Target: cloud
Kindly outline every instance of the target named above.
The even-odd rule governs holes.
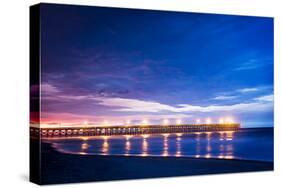
[[[271,85],[262,85],[264,86],[253,87],[249,87],[238,89],[237,88],[236,92],[244,94],[244,93],[259,92],[264,92],[262,93],[267,92],[265,93],[272,92],[273,90],[273,86]]]
[[[273,63],[272,58],[263,58],[257,59],[253,58],[248,61],[241,64],[232,70],[237,71],[243,71],[255,69],[265,66],[269,64],[272,64]]]
[[[239,97],[240,94],[256,93],[265,93],[272,92],[273,90],[273,86],[271,85],[261,85],[254,87],[250,87],[236,88],[238,89],[223,92],[219,92],[215,94],[218,96],[212,99],[219,99],[217,100],[224,99],[228,99],[235,98]]]
[[[42,83],[41,86],[41,92],[45,94],[49,94],[58,93],[59,92],[58,88],[50,84],[46,83]]]
[[[217,100],[228,100],[237,98],[237,96],[228,96],[223,95],[215,97],[212,99]]]
[[[260,101],[264,101],[273,102],[274,98],[274,95],[272,94],[268,95],[267,95],[255,98],[255,100]]]
[[[222,112],[229,111],[244,112],[248,111],[252,112],[261,111],[266,111],[272,109],[272,103],[256,102],[252,102],[250,103],[239,103],[231,105],[218,105],[202,106],[184,105],[179,105],[183,108],[180,108],[180,111],[189,112]]]
[[[253,92],[258,91],[261,89],[259,88],[244,88],[236,90],[237,92],[244,93]]]
[[[243,63],[238,66],[239,67],[234,68],[234,71],[238,71],[249,70],[258,68],[262,66],[263,66],[263,64],[259,64],[255,59],[253,59],[248,62]]]
[[[265,101],[259,101],[247,103],[239,103],[231,105],[216,105],[202,106],[185,104],[181,104],[174,106],[172,106],[151,101],[146,101],[135,99],[112,98],[95,98],[99,104],[111,107],[121,107],[114,110],[116,111],[127,112],[161,112],[166,111],[174,113],[183,113],[206,112],[213,112],[236,111],[264,111],[272,109],[272,103]]]
[[[99,104],[106,106],[115,107],[122,107],[117,111],[124,111],[131,112],[129,111],[136,112],[151,112],[170,111],[175,111],[175,108],[172,106],[167,105],[152,101],[146,101],[135,99],[116,98],[112,98],[96,97],[95,100],[97,100]]]
[[[107,109],[112,111],[119,112],[123,112],[139,114],[152,114],[188,114],[206,112],[250,112],[265,111],[272,110],[273,106],[273,95],[268,95],[255,98],[251,100],[253,102],[244,102],[228,105],[211,105],[205,106],[186,104],[179,104],[171,105],[165,104],[155,101],[150,101],[138,99],[123,98],[117,97],[104,97],[88,94],[90,95],[60,95],[58,89],[50,85],[44,84],[45,92],[51,93],[53,95],[42,96],[44,100],[54,100],[63,101],[74,104],[75,102],[79,101],[79,104],[83,104],[98,105],[108,107]],[[238,91],[242,93],[257,91],[259,88],[244,88]],[[220,100],[234,98],[237,96],[218,96],[216,100]]]

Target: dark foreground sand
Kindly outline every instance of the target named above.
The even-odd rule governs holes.
[[[120,180],[127,179],[151,178],[160,177],[198,175],[220,173],[246,172],[251,171],[264,171],[273,170],[273,163],[269,162],[246,161],[242,160],[209,159],[184,158],[182,157],[145,157],[123,156],[93,156],[83,155],[65,154],[57,152],[48,144],[42,143],[42,152],[41,159],[42,165],[41,172],[42,178],[40,184],[47,184],[68,183],[92,181]]]

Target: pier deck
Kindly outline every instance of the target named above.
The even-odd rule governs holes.
[[[62,127],[46,128],[42,128],[30,127],[31,136],[44,138],[53,137],[64,137],[87,136],[99,136],[122,135],[131,135],[154,134],[177,133],[200,132],[223,131],[235,131],[241,128],[239,123],[232,123],[230,124],[193,124],[171,125],[150,125],[144,126],[146,125],[112,126],[91,126],[69,127]]]

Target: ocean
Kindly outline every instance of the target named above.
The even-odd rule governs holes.
[[[58,151],[64,153],[83,155],[110,155],[133,156],[147,157],[145,156],[179,157],[206,158],[227,159],[234,159],[249,160],[273,162],[273,128],[253,128],[249,129],[242,129],[238,131],[205,132],[203,133],[178,133],[154,135],[124,136],[111,136],[89,137],[84,137],[56,139],[47,139],[42,141],[49,143]]]

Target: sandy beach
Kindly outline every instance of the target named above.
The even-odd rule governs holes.
[[[42,165],[41,172],[42,178],[40,184],[48,184],[69,183],[95,181],[121,180],[128,179],[135,179],[150,178],[163,177],[180,176],[225,173],[245,172],[256,171],[268,171],[273,170],[273,162],[268,162],[248,161],[244,160],[210,159],[190,158],[182,157],[149,157],[121,156],[102,156],[84,155],[66,154],[55,151],[50,144],[42,143],[41,148],[42,149],[41,158]]]

